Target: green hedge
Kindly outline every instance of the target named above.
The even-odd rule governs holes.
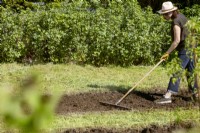
[[[188,18],[199,17],[200,17],[200,5],[196,4],[197,5],[193,5],[191,8],[187,7],[183,10],[180,11],[185,14]]]
[[[151,64],[156,62],[169,46],[169,23],[164,22],[161,16],[152,13],[150,8],[143,10],[141,8],[136,0],[120,0],[111,2],[107,8],[102,7],[98,2],[95,3],[95,8],[91,8],[91,5],[86,2],[81,0],[70,3],[66,2],[62,2],[59,8],[48,8],[48,10],[41,9],[39,8],[33,11],[29,10],[24,10],[19,13],[14,13],[10,8],[1,8],[0,35],[1,38],[0,43],[0,62],[12,62],[16,61],[20,62],[26,58],[31,58],[37,62],[45,62],[64,63],[71,62],[92,64],[98,66],[114,64],[124,66],[143,64]]]
[[[143,8],[147,6],[151,6],[152,7],[154,12],[156,12],[161,9],[162,5],[163,2],[168,1],[168,0],[138,0],[138,1],[142,7]],[[189,7],[190,9],[193,5],[198,4],[200,4],[200,0],[169,0],[170,1],[176,6],[180,9],[184,9],[185,7]]]

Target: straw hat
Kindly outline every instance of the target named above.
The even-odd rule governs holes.
[[[179,9],[173,5],[172,2],[168,1],[166,3],[165,1],[162,5],[162,9],[158,11],[159,14],[163,14]]]

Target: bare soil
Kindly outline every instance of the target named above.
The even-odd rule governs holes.
[[[120,110],[123,108],[117,108],[113,106],[106,106],[100,103],[100,101],[107,102],[115,104],[126,92],[127,91],[122,91],[117,90],[119,91],[113,91],[97,93],[95,92],[82,93],[73,95],[63,95],[60,100],[56,109],[56,113],[60,115],[66,115],[69,113],[87,112],[91,112],[93,111],[98,112],[116,110]],[[155,100],[163,97],[164,91],[160,91],[160,89],[156,89],[153,91],[134,91],[129,94],[126,98],[121,101],[119,105],[127,107],[131,109],[132,110],[146,111],[152,109],[162,109],[171,110],[179,108],[186,108],[184,109],[193,108],[197,108],[198,104],[193,101],[192,100],[189,93],[186,91],[180,91],[178,95],[174,95],[172,101],[172,103],[168,104],[161,105],[154,102]],[[175,123],[168,125],[161,126],[157,125],[151,125],[148,127],[137,129],[138,128],[116,129],[114,128],[108,129],[100,127],[98,128],[84,128],[68,129],[64,130],[64,133],[171,133],[177,130],[183,129],[186,132],[190,129],[194,127],[195,123],[187,123],[183,122],[185,123]]]
[[[113,106],[106,106],[100,103],[101,101],[104,102],[108,102],[114,104],[127,92],[114,91],[112,92],[106,92],[96,93],[94,92],[82,93],[74,95],[63,95],[59,102],[59,103],[56,110],[57,114],[67,114],[73,112],[83,112],[102,111],[120,110],[123,108],[117,108]],[[180,91],[178,95],[174,95],[172,99],[172,103],[168,104],[160,105],[162,104],[156,104],[154,101],[157,99],[162,98],[164,92],[160,91],[157,88],[157,90],[150,92],[138,91],[134,91],[132,92],[125,98],[119,103],[119,105],[127,107],[133,110],[145,110],[143,111],[150,109],[175,109],[180,107],[185,108],[191,108],[198,107],[197,103],[193,102],[190,96],[187,92],[188,91]]]

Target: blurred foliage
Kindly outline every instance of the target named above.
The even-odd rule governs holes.
[[[196,75],[195,80],[199,81],[198,82],[198,91],[200,86],[200,57],[199,59],[200,55],[200,13],[199,16],[194,17],[189,20],[191,21],[189,21],[187,26],[188,26],[190,33],[190,34],[187,40],[188,48],[189,46],[194,53],[195,55],[195,67],[196,65],[195,73]],[[199,91],[199,95],[200,95],[200,91]],[[200,104],[200,100],[199,98],[199,102]]]
[[[7,131],[9,129],[13,129],[12,132],[17,132],[19,131],[23,133],[35,133],[44,132],[45,128],[47,128],[47,125],[50,124],[54,114],[54,108],[56,101],[56,99],[49,95],[46,95],[39,93],[38,88],[39,86],[37,80],[37,76],[38,75],[35,74],[28,76],[23,79],[19,79],[21,80],[20,84],[14,86],[14,88],[12,87],[4,86],[2,85],[0,89],[1,93],[0,94],[0,118],[5,124],[7,128],[8,126]]]

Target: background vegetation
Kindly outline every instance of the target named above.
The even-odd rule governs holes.
[[[93,64],[97,66],[112,64],[126,66],[134,64],[150,64],[159,59],[169,41],[166,31],[169,29],[160,16],[153,14],[150,8],[146,9],[143,11],[136,0],[130,0],[129,2],[121,1],[115,1],[111,2],[109,8],[102,7],[98,2],[92,6],[85,1],[79,0],[71,3],[65,2],[61,3],[60,7],[52,8],[37,8],[37,10],[23,10],[19,13],[14,12],[9,8],[1,8],[1,16],[2,20],[0,24],[1,28],[0,33],[1,38],[0,47],[1,54],[0,57],[0,62],[7,62],[22,61],[22,59],[27,58],[40,62],[51,62],[58,63],[69,62],[86,63]]]
[[[155,12],[161,9],[163,1],[164,2],[169,0],[138,0],[138,1],[140,4],[142,8],[147,6],[151,6],[154,12]],[[186,7],[190,7],[190,9],[193,5],[198,4],[200,4],[200,1],[198,0],[170,0],[171,2],[175,4],[175,6],[176,6],[180,9],[184,9]]]
[[[32,3],[48,4],[51,3],[59,3],[64,1],[73,2],[75,1],[71,0],[0,0],[0,2],[4,5],[11,5],[16,7],[17,6],[22,6],[27,7],[27,3],[31,4]],[[158,10],[159,10],[163,2],[167,0],[138,0],[138,1],[142,8],[149,6],[152,8],[154,13]],[[178,8],[183,9],[186,7],[191,7],[196,4],[200,4],[200,1],[198,0],[171,0]],[[97,2],[101,3],[105,7],[109,6],[109,4],[114,0],[84,0],[92,4],[93,4]],[[117,0],[120,1],[122,0]]]
[[[49,4],[42,6],[34,5],[34,8],[23,10],[20,8],[1,7],[0,36],[1,36],[0,45],[0,62],[22,62],[26,60],[37,62],[44,62],[65,63],[72,62],[82,64],[92,64],[98,66],[114,64],[115,65],[128,66],[141,64],[146,65],[155,63],[170,45],[169,30],[169,23],[163,20],[162,16],[153,13],[152,8],[141,8],[137,0],[131,0],[127,1],[123,0],[115,1],[87,1],[78,0],[74,1],[66,1],[55,4]],[[186,8],[183,12],[188,16],[198,16],[199,5],[194,5],[193,8]],[[13,3],[13,1],[5,1],[7,2]]]

